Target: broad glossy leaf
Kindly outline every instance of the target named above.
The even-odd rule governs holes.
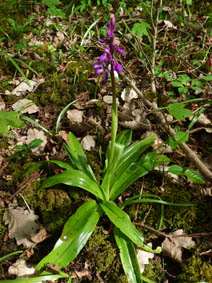
[[[68,241],[70,242],[79,237],[81,234],[82,227],[88,226],[87,227],[87,231],[93,230],[93,226],[95,227],[96,223],[96,219],[98,218],[102,211],[101,209],[95,200],[91,200],[86,202],[77,210],[75,214],[71,216],[65,224],[63,230],[62,234],[60,239],[63,241]]]
[[[131,221],[128,214],[118,207],[114,202],[110,201],[105,201],[100,204],[100,205],[108,217],[114,225],[120,229],[122,233],[126,235],[128,238],[138,246],[142,248],[143,246],[143,239],[144,241],[142,234],[139,232]]]
[[[132,140],[132,130],[124,130],[122,131],[117,135],[116,142],[123,145],[128,146],[129,146]]]
[[[73,133],[69,132],[69,137],[68,135],[69,141],[69,147],[64,143],[63,145],[72,163],[75,168],[85,172],[86,174],[94,180],[96,180],[95,176],[91,168],[87,162],[87,158],[85,153],[82,148],[79,142]]]
[[[119,229],[115,227],[114,232],[115,240],[120,251],[120,256],[122,264],[122,266],[126,275],[128,279],[128,282],[133,283],[141,283],[142,281],[140,277],[140,271],[134,246],[133,245],[129,240]]]
[[[151,158],[151,156],[147,155],[146,156],[137,161],[133,163],[121,174],[116,175],[115,171],[113,177],[113,178],[116,177],[116,181],[113,181],[110,192],[110,200],[114,200],[124,191],[139,178],[145,175],[154,168],[154,159]]]
[[[79,170],[69,169],[67,169],[67,170],[60,174],[45,179],[42,185],[42,188],[47,188],[61,183],[64,184],[71,186],[79,187],[91,193],[97,197],[101,199],[104,199],[101,189],[101,187],[93,180],[89,177],[83,172]]]
[[[39,270],[45,266],[48,263],[54,264],[60,268],[64,268],[73,260],[74,260],[79,253],[85,245],[87,241],[91,235],[102,213],[101,209],[95,200],[90,200],[85,203],[77,209],[76,213],[69,218],[65,225],[61,236],[56,243],[53,250],[45,257],[40,261],[36,267],[37,270]]]
[[[76,137],[75,137],[73,133],[69,132],[68,137],[69,142],[69,146],[72,157],[72,161],[74,165],[75,165],[80,169],[84,168],[84,167],[87,163],[87,159],[86,155],[81,146],[79,142]]]
[[[140,155],[152,144],[153,144],[155,137],[154,135],[151,135],[139,142],[135,142],[135,143],[127,147],[124,151],[119,161],[118,165],[113,172],[110,182],[110,186],[112,187],[114,183],[116,183],[119,178],[125,173],[127,169],[139,159],[140,159]],[[106,189],[107,183],[104,177],[102,184],[102,187],[104,191]]]
[[[119,163],[119,161],[123,153],[125,146],[117,143],[115,143],[114,146],[114,156],[112,161],[109,167],[110,153],[110,148],[111,143],[109,146],[106,154],[105,167],[105,178],[104,182],[107,182],[108,177],[115,169]]]

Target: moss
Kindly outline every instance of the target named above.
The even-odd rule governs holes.
[[[8,166],[9,169],[11,173],[12,177],[12,184],[17,184],[19,182],[23,181],[23,176],[24,178],[25,174],[30,167],[35,164],[33,162],[29,161],[24,164],[17,162],[15,162],[11,161]]]
[[[143,275],[144,276],[149,279],[154,281],[155,282],[162,282],[162,280],[164,276],[164,269],[162,265],[158,259],[157,256],[155,259],[151,259],[149,260],[149,264],[145,265],[145,269]]]
[[[0,210],[0,247],[3,240],[5,231],[7,230],[5,226],[3,224],[3,212],[4,214],[3,210]]]
[[[203,281],[207,282],[211,282],[212,266],[211,261],[205,262],[207,261],[203,261],[200,257],[196,256],[193,256],[187,260],[185,264],[183,264],[181,273],[177,278],[177,282],[187,282],[185,283]]]
[[[68,195],[65,191],[57,189],[49,189],[47,190],[39,189],[40,185],[38,182],[34,182],[29,188],[22,193],[25,199],[33,209],[38,210],[41,215],[42,223],[44,225],[48,232],[53,233],[57,231],[62,228],[71,212],[71,201]]]
[[[109,235],[105,235],[104,232],[104,228],[101,226],[97,226],[94,232],[88,242],[86,246],[86,249],[88,253],[89,251],[88,258],[88,262],[94,263],[98,272],[101,274],[103,271],[105,275],[105,278],[108,278],[116,274],[120,267],[120,263],[119,258],[117,261],[117,250],[109,240]],[[113,282],[115,281],[111,281],[109,282]]]
[[[163,229],[167,229],[171,230],[181,228],[187,233],[192,232],[195,225],[198,220],[197,217],[197,206],[188,207],[184,207],[166,206],[165,209],[165,217]],[[151,189],[151,193],[158,195],[165,201],[171,202],[173,203],[197,204],[197,200],[194,200],[194,191],[189,188],[183,188],[179,186],[172,184],[167,184],[162,191],[157,185]]]
[[[88,162],[93,170],[94,173],[96,177],[98,183],[100,183],[102,179],[102,164],[100,160],[99,159],[98,153],[93,151],[91,152],[87,152],[87,156]]]

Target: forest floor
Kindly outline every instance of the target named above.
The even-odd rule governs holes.
[[[163,245],[165,240],[175,232],[182,235],[174,238],[173,245],[151,259],[147,256],[143,275],[153,282],[212,282],[212,212],[211,208],[212,182],[201,171],[179,146],[180,142],[185,142],[196,156],[212,171],[212,54],[212,4],[208,1],[157,1],[154,5],[149,1],[95,1],[93,6],[87,1],[8,1],[4,0],[0,4],[0,174],[0,258],[16,251],[21,252],[0,261],[0,280],[11,280],[17,278],[17,260],[24,259],[29,268],[35,265],[51,251],[62,232],[64,224],[83,202],[91,198],[90,194],[78,188],[65,185],[59,185],[46,189],[41,189],[42,181],[51,176],[61,173],[62,169],[53,164],[49,164],[34,171],[29,171],[37,162],[47,160],[57,160],[64,161],[68,159],[62,143],[68,143],[68,135],[70,131],[75,134],[87,154],[88,161],[100,182],[102,177],[106,150],[110,137],[112,95],[110,82],[104,83],[100,75],[95,75],[93,65],[103,52],[103,44],[97,40],[106,36],[107,22],[112,11],[115,15],[117,24],[116,42],[126,53],[117,60],[122,64],[124,77],[121,73],[117,83],[119,122],[118,132],[125,129],[133,129],[133,142],[141,140],[153,132],[156,136],[156,142],[149,150],[167,157],[168,162],[160,167],[153,170],[136,182],[118,198],[117,203],[121,204],[126,199],[135,195],[152,194],[167,202],[194,205],[181,207],[165,205],[163,217],[161,221],[161,205],[154,203],[133,204],[125,209],[136,226],[144,235],[145,243],[151,242],[154,248]],[[103,216],[85,246],[76,259],[62,270],[73,277],[72,282],[127,282],[124,273],[108,219]],[[155,110],[147,107],[129,81],[136,86],[151,103],[157,103],[171,128],[180,133],[175,141],[169,134],[154,114]],[[21,228],[27,214],[31,215],[31,219],[38,227],[31,239]],[[19,112],[12,119],[1,111],[15,111]],[[47,266],[50,270],[58,271],[54,266]],[[60,115],[62,110],[70,103],[69,107]],[[177,105],[172,112],[170,105]],[[27,272],[24,268],[21,272],[26,276]],[[171,170],[167,169],[172,165],[177,165]],[[67,282],[65,278],[56,282]]]

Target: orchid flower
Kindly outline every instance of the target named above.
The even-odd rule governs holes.
[[[125,51],[116,44],[115,45],[114,38],[114,32],[117,30],[116,25],[114,13],[110,15],[110,20],[107,25],[108,25],[108,28],[106,32],[107,34],[107,39],[101,39],[100,37],[99,41],[102,43],[105,43],[106,45],[104,49],[104,53],[100,56],[98,60],[93,66],[95,70],[95,74],[97,75],[101,73],[103,73],[104,81],[106,83],[108,79],[108,72],[112,73],[113,71],[122,72],[122,68],[121,64],[116,61],[114,57],[114,53],[116,52],[121,54],[125,54]]]

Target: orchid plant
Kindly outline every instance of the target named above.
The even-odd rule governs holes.
[[[169,203],[162,200],[157,196],[149,194],[145,195],[137,195],[128,199],[119,206],[115,201],[119,196],[137,180],[168,159],[166,156],[158,155],[153,152],[149,152],[143,155],[144,151],[150,147],[154,142],[155,136],[151,135],[140,141],[132,142],[132,130],[125,130],[117,134],[118,126],[118,115],[116,99],[116,84],[114,72],[122,72],[122,67],[115,57],[115,53],[123,54],[126,52],[114,43],[114,34],[116,31],[116,23],[114,15],[112,14],[108,23],[107,35],[107,39],[98,39],[101,43],[105,44],[104,52],[94,65],[96,75],[103,74],[105,84],[108,80],[109,75],[111,79],[113,99],[112,113],[111,139],[106,153],[105,166],[103,173],[101,185],[99,184],[92,169],[87,162],[87,157],[79,142],[72,132],[69,133],[69,144],[64,143],[64,147],[71,162],[66,162],[55,160],[47,161],[57,165],[64,169],[62,173],[45,179],[41,188],[46,188],[54,186],[61,183],[71,186],[79,187],[91,193],[95,198],[89,200],[82,204],[72,216],[66,221],[61,236],[56,243],[52,251],[37,264],[36,269],[39,271],[44,268],[46,264],[53,264],[57,266],[61,269],[66,267],[69,263],[75,259],[85,245],[95,228],[101,216],[105,213],[114,226],[113,231],[116,243],[120,251],[120,256],[124,271],[127,277],[129,282],[153,282],[142,275],[139,269],[139,265],[137,259],[135,246],[146,251],[154,253],[161,253],[161,247],[153,251],[150,246],[144,244],[144,238],[142,234],[135,226],[128,215],[124,210],[125,206],[135,203],[152,202],[161,204],[161,215],[158,228],[160,230],[163,220],[164,205],[174,205],[173,203]],[[38,167],[44,162],[41,162]]]

